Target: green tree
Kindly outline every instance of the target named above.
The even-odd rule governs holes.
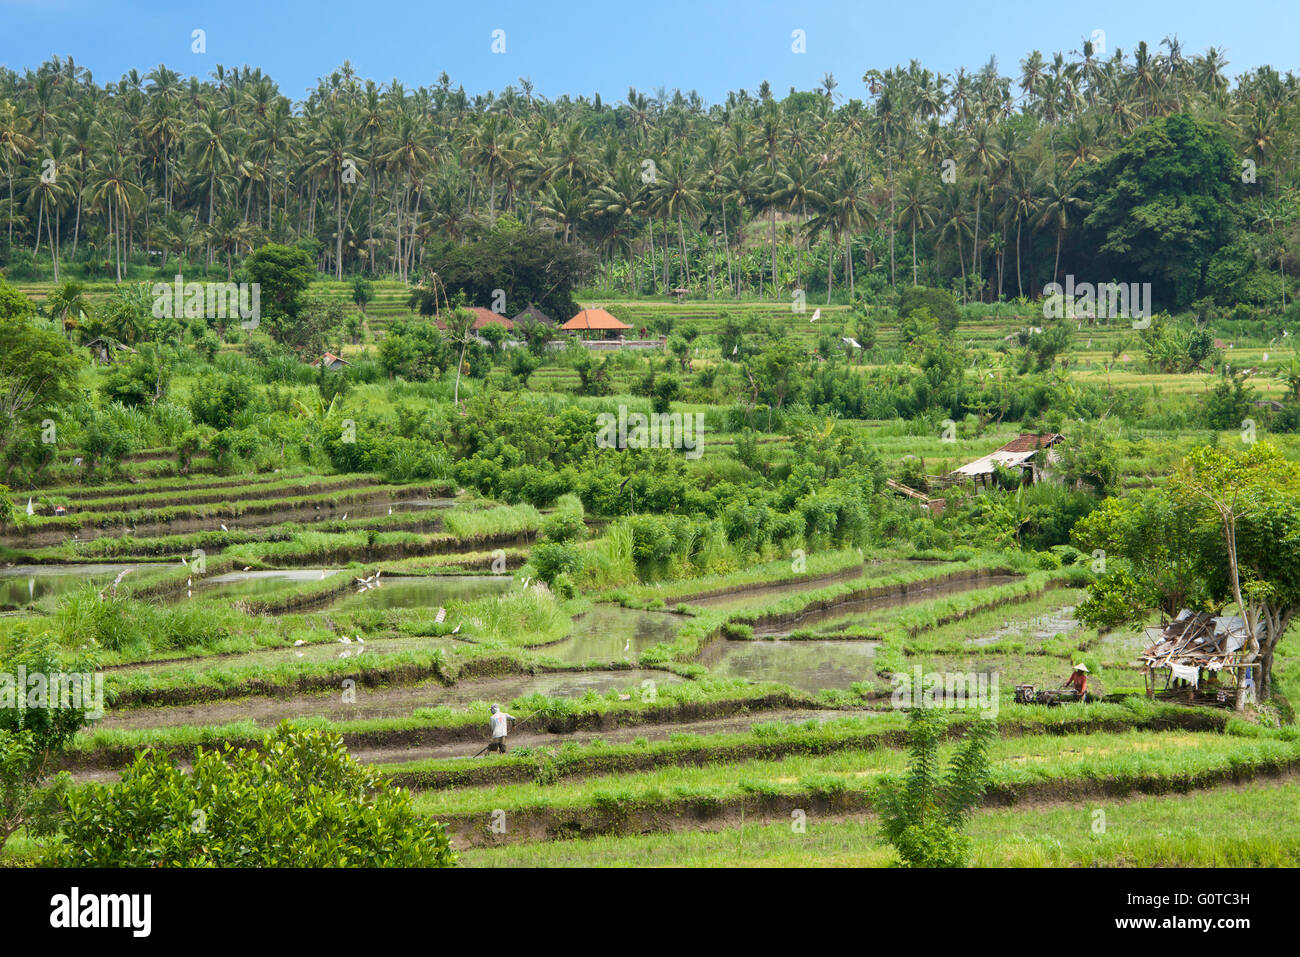
[[[306,304],[306,292],[316,276],[316,270],[311,255],[301,248],[268,243],[256,249],[246,260],[245,267],[250,282],[259,284],[261,319],[266,321],[268,333],[278,342],[291,345],[301,339],[297,325]]]
[[[1259,441],[1240,454],[1210,446],[1191,451],[1169,484],[1174,500],[1222,534],[1221,545],[1205,554],[1205,566],[1219,573],[1212,576],[1222,596],[1232,600],[1245,618],[1247,634],[1242,661],[1258,661],[1260,673],[1257,684],[1261,698],[1268,698],[1272,689],[1273,660],[1277,644],[1300,609],[1300,466],[1289,460],[1271,443]],[[1239,687],[1237,707],[1244,706],[1244,688]]]
[[[1092,208],[1084,220],[1085,240],[1098,248],[1097,264],[1103,274],[1123,277],[1125,282],[1152,281],[1154,296],[1174,307],[1184,307],[1199,295],[1205,267],[1217,250],[1230,238],[1233,226],[1232,185],[1239,173],[1230,147],[1221,134],[1208,124],[1182,113],[1155,119],[1134,133],[1114,155],[1091,170],[1085,191]]]
[[[31,303],[0,278],[0,454],[4,454],[20,433],[35,430],[46,417],[57,421],[59,408],[75,396],[78,376],[83,363],[72,351],[64,337],[44,322],[34,318]],[[7,479],[15,463],[5,454],[5,473],[0,478]]]
[[[1214,594],[1203,579],[1202,551],[1207,547],[1205,536],[1191,515],[1163,490],[1152,490],[1106,500],[1073,526],[1072,533],[1075,545],[1093,555],[1092,566],[1101,577],[1098,583],[1089,587],[1091,605],[1079,612],[1091,626],[1110,628],[1126,623],[1139,623],[1151,608],[1158,608],[1165,618],[1175,617],[1182,608],[1202,606]],[[1208,543],[1210,548],[1217,542],[1217,535]],[[1120,602],[1116,596],[1121,594],[1129,596]]]
[[[368,304],[373,297],[373,283],[368,279],[362,276],[358,276],[353,279],[351,288],[353,303],[364,313]]]
[[[957,304],[951,293],[945,290],[917,286],[913,286],[904,290],[899,300],[898,313],[900,319],[905,320],[918,310],[927,309],[930,317],[937,321],[939,331],[944,334],[950,333],[956,329],[959,319],[959,312]]]

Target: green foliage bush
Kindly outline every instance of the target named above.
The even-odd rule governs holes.
[[[94,662],[88,656],[66,661],[49,634],[21,629],[11,638],[10,648],[0,660],[0,670],[11,676],[7,694],[0,688],[0,849],[17,829],[24,826],[34,833],[45,833],[51,825],[51,808],[67,787],[67,775],[48,782],[60,756],[88,720],[91,689],[83,687],[80,702],[59,698],[58,707],[28,707],[28,689],[14,681],[21,667],[27,676],[41,675],[51,687],[51,676],[59,674],[90,674]],[[82,707],[62,707],[79,703]],[[55,704],[49,697],[45,704]]]
[[[904,867],[963,867],[969,855],[970,840],[960,832],[971,812],[983,796],[989,779],[989,748],[996,735],[996,725],[987,719],[972,721],[962,746],[954,756],[945,775],[940,769],[937,752],[945,734],[946,720],[941,709],[920,706],[909,713],[909,767],[903,782],[886,781],[878,789],[874,805],[881,816],[883,836],[897,851]]]
[[[376,772],[350,758],[339,734],[293,727],[288,721],[264,738],[261,750],[224,748],[221,752],[199,750],[190,773],[180,770],[169,758],[150,751],[141,752],[117,785],[91,784],[68,794],[61,839],[49,849],[48,863],[70,867],[444,867],[456,863],[444,826],[416,816],[408,791],[390,788]]]

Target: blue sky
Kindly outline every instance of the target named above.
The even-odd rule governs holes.
[[[70,55],[103,83],[134,67],[143,73],[161,61],[185,75],[207,76],[216,66],[258,65],[278,81],[284,93],[295,99],[347,58],[361,77],[431,86],[443,70],[473,95],[529,77],[541,96],[601,93],[607,101],[622,101],[630,85],[651,94],[657,87],[695,89],[711,103],[735,88],[755,89],[765,78],[779,95],[792,86],[809,90],[831,71],[845,96],[863,96],[862,72],[919,58],[931,69],[977,68],[994,54],[1005,73],[1015,75],[1020,58],[1033,49],[1070,51],[1096,30],[1104,31],[1107,49],[1130,49],[1143,38],[1153,45],[1175,32],[1189,55],[1213,44],[1227,49],[1230,76],[1262,64],[1296,70],[1295,0],[1255,0],[1249,4],[1212,0],[1103,0],[1080,4],[917,0],[887,3],[832,0],[802,2],[643,0],[462,0],[456,3],[367,0],[284,3],[279,0],[117,3],[86,0],[0,0],[0,64],[17,70],[35,66],[53,54]],[[194,29],[206,31],[206,55],[191,52]],[[492,53],[492,31],[505,30],[505,54]],[[805,31],[806,53],[791,52],[793,30]]]

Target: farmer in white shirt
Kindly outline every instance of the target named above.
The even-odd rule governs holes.
[[[516,719],[511,715],[500,710],[494,703],[491,707],[490,722],[490,730],[491,740],[487,750],[490,752],[495,751],[502,753],[506,753],[505,739],[508,732],[508,728],[514,724]]]

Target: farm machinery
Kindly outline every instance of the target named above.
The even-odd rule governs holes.
[[[1065,703],[1075,703],[1086,699],[1073,689],[1037,689],[1034,685],[1026,684],[1016,685],[1014,701],[1018,704],[1036,704],[1053,706]]]

